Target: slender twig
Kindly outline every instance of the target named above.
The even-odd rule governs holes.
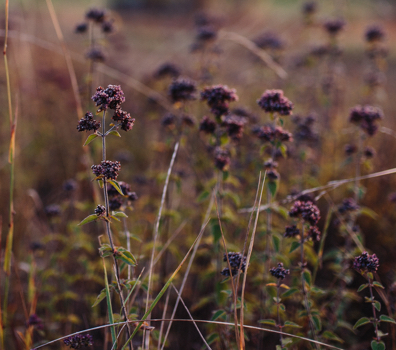
[[[168,306],[170,294],[170,289],[168,289],[166,298],[163,310],[162,316],[163,320],[165,318]],[[160,350],[161,346],[161,342],[163,331],[164,326],[164,322],[161,322],[160,326],[160,330],[158,338],[158,342],[157,349]],[[173,284],[172,285],[173,287]]]
[[[164,186],[160,205],[154,228],[153,246],[152,248],[149,272],[146,303],[146,312],[149,306],[150,294],[152,275],[154,264],[154,259],[156,244],[159,232],[159,226],[165,201],[167,191],[172,170],[176,157],[179,147],[179,140],[175,144],[173,152],[170,163],[168,168],[167,175]],[[149,344],[146,344],[147,349]]]
[[[182,281],[179,291],[180,295],[182,295],[193,261],[197,252],[201,239],[202,236],[200,236],[193,250]],[[206,223],[209,219],[210,215],[214,202],[215,196],[217,191],[216,187],[215,189],[213,189],[209,204],[200,231],[202,231],[206,225]],[[172,320],[174,317],[180,300],[179,296],[176,301],[166,333],[164,338],[163,345],[160,350],[163,350],[168,336],[172,325]]]
[[[310,342],[316,344],[324,346],[331,349],[344,350],[344,349],[328,344],[317,341],[304,337],[296,335],[278,331],[272,329],[257,327],[256,326],[244,325],[244,327],[248,329],[260,331],[264,331],[277,334],[282,334],[285,336],[294,338]],[[52,341],[48,342],[44,344],[38,345],[33,349],[29,349],[31,350],[38,349],[49,345],[69,337],[97,330],[104,329],[109,327],[120,326],[124,324],[124,322],[117,322],[119,323],[106,324],[70,334],[56,339]],[[222,325],[234,327],[233,323],[217,321],[205,320],[200,320],[194,319],[194,322],[199,323]],[[192,320],[186,319],[152,319],[149,321],[154,322],[172,321],[176,322],[192,322]],[[145,319],[129,321],[134,323],[139,322],[144,322]]]

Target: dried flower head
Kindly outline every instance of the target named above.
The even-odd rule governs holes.
[[[81,34],[86,32],[88,28],[88,24],[84,22],[83,23],[77,24],[75,28],[75,33],[77,33]]]
[[[369,255],[365,250],[360,256],[356,257],[353,264],[353,268],[360,271],[361,273],[372,272],[376,272],[379,266],[379,260],[376,256],[375,254],[371,255]]]
[[[321,233],[318,228],[317,226],[311,226],[308,231],[307,234],[308,239],[311,239],[313,241],[320,241]]]
[[[50,218],[60,216],[61,212],[61,208],[60,206],[56,204],[54,204],[46,206],[44,210],[46,215]]]
[[[253,40],[257,47],[264,49],[280,50],[284,48],[285,46],[284,42],[283,41],[279,36],[278,34],[270,31],[261,34]]]
[[[201,26],[197,28],[196,40],[201,42],[205,42],[214,41],[217,37],[217,31],[213,26],[209,25],[204,25],[206,26]]]
[[[272,169],[267,171],[266,175],[269,181],[272,182],[278,180],[280,178],[280,174],[274,169]]]
[[[381,109],[371,106],[367,105],[363,106],[358,105],[351,109],[349,119],[350,122],[360,125],[360,126],[369,136],[373,136],[377,132],[378,128],[376,124],[377,121],[383,118],[383,113]]]
[[[91,20],[94,22],[98,23],[102,23],[105,19],[106,14],[104,10],[102,9],[94,8],[90,8],[86,13],[85,17],[87,20]]]
[[[63,341],[65,345],[70,347],[71,348],[75,349],[79,349],[93,345],[93,339],[91,335],[87,334],[83,335],[82,334],[78,334],[64,339]]]
[[[341,206],[339,206],[338,211],[341,215],[342,214],[349,212],[355,211],[359,209],[359,206],[353,198],[348,198],[344,199]]]
[[[166,113],[163,117],[161,121],[161,125],[165,127],[173,126],[174,125],[176,120],[176,116],[174,114],[170,113]]]
[[[376,152],[374,148],[372,147],[368,146],[364,149],[363,153],[366,158],[373,158],[376,154]]]
[[[98,47],[93,47],[87,52],[85,56],[86,58],[96,62],[101,62],[105,61],[106,57],[102,49]]]
[[[238,99],[235,89],[230,89],[224,85],[215,85],[213,86],[204,88],[204,89],[201,93],[201,100],[206,100],[210,108],[212,113],[218,118],[229,113],[229,102],[237,101]]]
[[[316,115],[314,114],[309,114],[306,118],[298,117],[300,116],[295,116],[292,120],[296,125],[296,129],[293,134],[295,139],[300,142],[311,143],[317,142],[319,138],[318,134],[314,131],[313,126],[316,120]]]
[[[235,141],[239,141],[242,137],[243,136],[244,124],[246,123],[246,119],[242,117],[240,117],[236,115],[227,115],[222,124],[226,126],[228,136],[233,140]]]
[[[106,210],[105,206],[101,205],[97,205],[97,206],[94,211],[94,212],[98,217],[103,216],[105,215],[106,211]]]
[[[182,124],[188,127],[191,127],[195,126],[196,122],[193,116],[187,114],[183,114],[181,117]]]
[[[115,27],[114,26],[113,21],[104,21],[101,26],[101,29],[103,33],[110,34],[114,32],[115,31]]]
[[[273,276],[278,279],[282,280],[285,278],[287,274],[290,274],[290,270],[283,267],[283,263],[278,263],[276,268],[274,267],[269,270],[269,271],[271,274]]]
[[[310,15],[314,14],[317,10],[317,3],[314,1],[308,1],[304,3],[302,7],[302,11],[304,15]]]
[[[270,170],[274,168],[277,168],[278,166],[278,162],[275,161],[271,158],[266,161],[265,160],[264,167],[266,170]]]
[[[215,150],[214,155],[215,161],[215,165],[218,169],[222,171],[226,171],[228,168],[231,162],[228,150],[225,149],[220,147],[217,147]]]
[[[289,212],[289,216],[292,217],[301,217],[304,221],[308,222],[311,226],[316,226],[320,218],[320,212],[317,206],[313,204],[313,203],[309,201],[306,202],[298,201],[299,200],[295,201],[292,207]]]
[[[370,43],[375,42],[382,41],[385,37],[385,33],[382,27],[378,25],[374,25],[367,27],[367,28],[365,32],[365,40]]]
[[[91,169],[92,169],[93,173],[98,177],[103,177],[107,179],[111,179],[114,180],[117,178],[119,170],[120,170],[121,166],[120,162],[116,161],[115,162],[107,160],[103,161],[102,161],[100,165],[92,165]]]
[[[286,238],[291,237],[295,237],[299,235],[300,235],[300,231],[295,224],[291,226],[287,226],[285,229],[284,237]]]
[[[66,180],[63,184],[63,190],[67,192],[71,192],[76,190],[77,186],[77,182],[73,179],[68,179],[70,180]]]
[[[175,64],[171,63],[164,63],[158,68],[154,74],[154,77],[157,78],[162,78],[168,76],[175,78],[177,78],[180,74],[180,70]]]
[[[210,119],[209,117],[205,116],[204,116],[201,121],[200,123],[199,130],[205,132],[203,133],[212,134],[215,132],[216,128],[216,122]]]
[[[240,268],[242,272],[245,272],[246,266],[246,262],[247,258],[240,253],[230,252],[228,254],[228,259],[230,263],[231,269],[231,274],[230,273],[229,267],[224,268],[221,272],[222,275],[229,277],[232,273],[232,276],[236,276],[238,272],[239,268]],[[223,261],[227,263],[227,254],[224,254]]]
[[[323,26],[329,34],[334,36],[336,35],[345,27],[346,23],[343,19],[337,18],[335,19],[330,19],[324,22]]]
[[[267,112],[276,112],[282,115],[292,115],[293,103],[285,97],[282,90],[266,90],[259,100],[257,100],[258,105]]]
[[[357,146],[352,144],[347,144],[346,146],[345,144],[344,151],[347,156],[349,156],[357,152]]]
[[[42,322],[41,318],[38,317],[37,314],[34,314],[30,315],[28,320],[26,324],[27,327],[32,326],[39,330],[43,330],[44,328],[44,326]]]
[[[183,77],[179,77],[172,82],[169,87],[169,94],[172,101],[175,102],[181,101],[192,100],[196,98],[195,94],[196,92],[196,82],[188,78]]]
[[[293,141],[293,135],[289,132],[283,129],[282,127],[278,126],[275,129],[271,126],[263,126],[255,132],[258,138],[265,142],[270,142],[272,143],[276,141],[285,142]]]
[[[108,108],[112,109],[116,109],[120,108],[121,103],[125,102],[124,93],[119,85],[109,85],[105,90],[100,86],[96,89],[96,93],[92,96],[92,100],[94,101],[96,106],[99,107],[98,111],[104,111],[108,109]]]
[[[101,124],[100,125],[100,121],[95,120],[92,113],[88,112],[87,112],[84,117],[80,120],[77,126],[77,130],[80,132],[81,131],[91,131],[91,130],[95,131],[99,129]]]

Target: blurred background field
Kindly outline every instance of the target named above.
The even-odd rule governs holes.
[[[123,164],[119,180],[130,183],[139,198],[128,212],[127,224],[134,238],[131,251],[139,262],[132,272],[135,279],[148,264],[152,246],[153,227],[160,203],[162,189],[174,145],[175,131],[161,123],[165,114],[175,108],[168,96],[168,87],[173,77],[158,77],[158,69],[166,62],[179,68],[181,75],[195,80],[199,90],[209,85],[222,84],[235,89],[240,99],[231,106],[245,108],[248,116],[242,139],[233,150],[231,163],[224,186],[224,231],[230,251],[241,251],[249,216],[239,210],[253,206],[259,174],[266,156],[261,144],[251,131],[255,125],[268,123],[269,119],[256,103],[266,89],[281,89],[294,104],[293,115],[304,117],[315,113],[315,141],[289,143],[287,158],[279,161],[280,180],[276,200],[284,200],[289,194],[356,175],[354,157],[345,153],[345,146],[356,142],[356,131],[348,119],[350,108],[367,104],[382,108],[384,116],[378,134],[363,141],[377,151],[375,157],[362,161],[360,172],[364,175],[396,167],[396,104],[396,4],[392,1],[367,1],[325,0],[317,2],[317,11],[308,18],[302,12],[304,1],[238,1],[170,0],[54,1],[53,5],[75,70],[83,112],[95,110],[90,97],[92,86],[121,85],[126,97],[124,107],[136,121],[132,131],[108,142],[108,157]],[[102,263],[98,253],[98,236],[105,233],[100,222],[81,227],[76,225],[94,210],[92,174],[88,170],[92,164],[98,164],[101,154],[99,142],[84,152],[82,145],[88,135],[75,130],[80,117],[64,55],[45,1],[10,1],[8,56],[14,110],[17,116],[14,208],[15,222],[11,285],[8,309],[9,322],[5,329],[7,349],[25,349],[17,333],[24,333],[32,309],[42,321],[42,327],[33,332],[33,345],[107,322],[105,301],[91,308],[104,285]],[[196,124],[185,131],[171,181],[161,226],[158,253],[175,231],[181,230],[162,256],[155,271],[154,291],[158,292],[179,263],[198,234],[216,177],[206,138],[198,129],[202,117],[209,114],[209,107],[199,99],[188,102],[187,109]],[[386,288],[382,306],[393,316],[396,311],[395,235],[396,231],[396,189],[395,174],[361,181],[361,213],[357,220],[363,246],[380,259],[378,278]],[[345,249],[346,238],[341,234],[336,215],[329,214],[329,226],[324,244],[324,259],[316,277],[317,286],[328,292],[316,295],[324,329],[331,329],[344,343],[322,338],[326,342],[348,349],[368,348],[372,332],[354,331],[332,322],[334,292],[345,280],[345,306],[336,316],[351,324],[366,312],[361,296],[349,290],[363,283],[359,274],[349,271],[342,280],[335,251]],[[223,252],[216,229],[216,213],[213,209],[212,219],[202,242],[183,296],[194,317],[198,319],[210,319],[215,311],[227,307],[227,291],[230,287],[220,274]],[[292,204],[287,202],[273,217],[274,233],[282,241],[281,248],[268,259],[265,255],[266,212],[262,212],[246,288],[246,322],[255,326],[270,313],[271,303],[264,285],[271,280],[266,269],[281,261],[291,269],[295,256],[287,254],[291,242],[281,238],[288,221],[284,214]],[[8,223],[9,175],[8,153],[10,133],[4,65],[0,65],[1,106],[0,150],[1,256],[3,260]],[[86,57],[89,43],[87,34],[75,33],[76,25],[84,21],[85,12],[92,7],[105,8],[116,30],[108,35],[98,34],[97,44],[106,59],[96,63],[91,85],[88,74],[91,61]],[[170,333],[168,349],[200,349],[203,343],[191,324],[175,322]],[[344,198],[353,196],[353,182],[342,186],[321,197],[317,204],[321,211],[321,231],[331,207],[336,211]],[[365,32],[372,24],[381,26],[385,34],[378,60],[370,58],[370,46],[365,40]],[[279,338],[268,333],[247,332],[246,349],[275,348]],[[279,76],[245,44],[259,41],[260,35],[268,40],[262,48],[288,75]],[[205,20],[216,28],[217,38],[204,47],[197,47],[198,23]],[[200,326],[205,336],[220,334],[212,349],[226,349],[224,338],[233,337],[233,332],[211,326]],[[342,17],[346,24],[335,40],[324,28],[323,22]],[[145,293],[143,287],[136,297],[131,313],[138,319],[144,312]],[[107,331],[93,332],[95,349],[106,349],[110,338]],[[125,245],[122,223],[114,223],[117,245]],[[284,127],[294,133],[298,131],[296,118],[284,117]],[[389,328],[390,336],[384,339],[389,349],[396,346],[396,338]],[[161,318],[164,304],[161,300],[152,317]],[[189,317],[179,305],[178,318]],[[67,348],[58,342],[47,349]],[[298,302],[291,302],[290,310],[298,310]],[[152,337],[156,347],[158,323]],[[308,348],[305,342],[290,348]],[[176,296],[172,291],[169,304],[174,304]],[[320,243],[313,243],[312,250],[318,251]],[[0,33],[3,44],[5,32],[3,28]],[[133,344],[139,347],[140,335]],[[181,285],[179,276],[174,285]]]

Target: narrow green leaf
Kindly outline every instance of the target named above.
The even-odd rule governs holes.
[[[218,339],[219,339],[219,334],[217,333],[213,333],[209,335],[206,340],[208,344],[212,344],[214,342]]]
[[[226,181],[228,179],[229,175],[229,171],[223,171],[223,181]]]
[[[316,330],[319,331],[321,330],[322,326],[321,320],[319,316],[315,315],[313,315],[312,318],[312,320],[314,324]]]
[[[106,299],[108,312],[109,318],[109,323],[111,324],[115,323],[114,322],[112,307],[110,293],[108,281],[107,272],[104,259],[102,259],[103,263],[104,272],[105,286]],[[113,344],[115,345],[115,348],[117,348],[117,339],[114,325],[113,327],[110,327],[111,335]]]
[[[118,222],[120,222],[120,220],[116,217],[112,215],[110,215],[110,219],[111,218],[117,221]]]
[[[103,289],[97,297],[97,298],[93,305],[91,306],[94,307],[100,303],[106,296],[106,289]]]
[[[198,201],[199,203],[204,201],[209,197],[210,193],[209,191],[205,190],[204,191],[200,193],[197,199],[197,203]]]
[[[286,158],[287,158],[287,147],[286,145],[282,143],[279,148],[279,149],[281,152],[283,157]]]
[[[113,130],[107,135],[114,135],[118,137],[122,137],[121,136],[118,131],[114,130]]]
[[[303,278],[308,285],[311,286],[311,275],[310,271],[306,270],[304,270],[303,273]]]
[[[98,135],[94,133],[95,134],[91,134],[90,137],[89,135],[84,144],[84,146],[86,146],[91,143],[94,139],[98,137]]]
[[[380,321],[394,323],[396,324],[396,321],[392,318],[386,315],[382,315],[379,317]]]
[[[136,260],[134,256],[128,251],[124,251],[124,252],[117,251],[116,258],[123,261],[124,262],[129,265],[134,266],[136,265]]]
[[[275,252],[278,253],[280,248],[280,238],[276,235],[272,235],[272,239]]]
[[[128,216],[123,212],[113,212],[113,215],[112,216],[116,217],[120,217],[127,218]]]
[[[367,317],[363,317],[361,318],[357,321],[353,327],[353,329],[355,329],[365,324],[370,323],[370,321]]]
[[[259,323],[265,324],[269,325],[276,326],[276,321],[271,319],[266,319],[262,320],[259,320]]]
[[[330,340],[336,341],[342,343],[344,343],[345,342],[334,333],[330,331],[325,331],[322,333],[322,337],[323,337]]]
[[[267,186],[271,194],[272,198],[274,198],[276,194],[278,186],[278,181],[269,181],[267,184]]]
[[[379,311],[381,310],[381,305],[379,301],[374,301],[373,303],[375,308]]]
[[[285,321],[284,323],[284,327],[288,327],[301,328],[301,326],[293,322],[289,321]]]
[[[217,310],[212,317],[211,320],[214,321],[218,319],[227,313],[223,310]]]
[[[296,249],[300,247],[300,243],[296,241],[294,241],[293,243],[292,241],[291,247],[289,251],[289,253],[291,253],[296,250]]]
[[[367,207],[360,207],[359,212],[359,214],[367,216],[375,220],[379,219],[378,218],[378,214],[374,212],[374,211]]]
[[[124,195],[120,186],[117,181],[113,180],[111,180],[109,179],[108,181],[120,194],[124,196]]]
[[[385,350],[385,344],[382,342],[378,342],[374,340],[371,342],[371,346],[372,350]]]
[[[221,237],[221,232],[220,227],[217,221],[214,221],[211,228],[212,228],[212,233],[214,240],[215,243],[218,242]]]
[[[380,282],[375,282],[377,281],[373,282],[373,285],[376,287],[378,287],[382,289],[386,289],[385,288]]]
[[[298,289],[293,287],[282,294],[282,298],[288,297],[295,293],[299,291]]]
[[[363,290],[369,286],[369,285],[367,282],[366,284],[362,284],[358,289],[357,292],[359,292]]]
[[[99,217],[95,214],[93,214],[88,216],[79,223],[78,226],[80,226],[84,225],[93,221],[96,221]]]

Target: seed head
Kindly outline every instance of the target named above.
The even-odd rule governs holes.
[[[368,26],[365,32],[365,40],[370,43],[382,41],[385,37],[385,33],[382,27],[377,25]]]
[[[308,231],[307,234],[308,239],[311,239],[313,241],[320,241],[321,233],[318,228],[317,226],[311,226]]]
[[[357,146],[352,144],[348,144],[344,147],[344,151],[347,156],[349,156],[357,152]]]
[[[94,213],[99,217],[104,216],[106,212],[106,210],[105,206],[101,205],[97,205],[96,210],[95,208]]]
[[[365,147],[365,148],[363,153],[366,158],[373,158],[376,154],[376,152],[374,148],[369,146]]]
[[[95,62],[104,62],[106,58],[105,54],[104,53],[100,48],[96,47],[93,47],[95,48],[91,48],[86,54],[85,57]]]
[[[359,207],[356,202],[353,198],[346,198],[345,200],[344,198],[342,205],[338,208],[338,212],[341,214],[343,214],[347,212],[350,212],[355,211],[359,209]]]
[[[61,208],[60,206],[56,204],[54,204],[46,206],[44,210],[47,217],[52,218],[50,217],[55,217],[60,216],[61,212]]]
[[[88,28],[88,24],[84,22],[83,23],[77,24],[75,28],[75,33],[77,33],[81,34],[86,32]]]
[[[283,267],[283,263],[278,263],[278,266],[270,269],[269,271],[271,274],[273,276],[278,279],[282,280],[287,276],[285,275],[290,274],[290,270],[288,268],[287,270]]]
[[[199,128],[199,130],[205,132],[203,133],[212,134],[214,133],[216,129],[216,125],[215,121],[211,120],[209,117],[205,116],[204,116],[201,121]]]
[[[314,1],[308,1],[304,3],[302,7],[302,11],[304,15],[310,15],[314,14],[317,10],[317,3]]]
[[[114,32],[115,31],[115,27],[114,26],[113,21],[104,21],[101,26],[102,32],[108,34],[110,34]]]
[[[301,217],[304,221],[308,222],[312,226],[316,226],[320,218],[320,212],[317,206],[312,203],[311,201],[303,202],[296,200],[298,201],[295,201],[292,207],[289,212],[289,216],[292,217]]]
[[[272,170],[268,170],[267,173],[268,180],[271,182],[273,182],[279,179],[280,177],[279,173],[274,169],[270,169]]]
[[[222,171],[226,171],[228,168],[230,164],[231,160],[229,154],[229,153],[227,150],[220,147],[217,147],[215,150],[214,154],[215,158],[215,165],[218,169]]]
[[[64,339],[63,341],[65,345],[70,347],[71,348],[75,349],[79,349],[93,345],[93,341],[92,336],[88,334],[85,335],[79,334],[72,336]]]
[[[103,111],[108,109],[108,108],[112,109],[116,109],[120,108],[121,103],[125,102],[124,93],[119,85],[109,85],[105,90],[100,86],[96,89],[96,93],[92,96],[92,100],[94,101],[96,106],[99,107],[98,111]]]
[[[95,120],[92,114],[93,113],[87,112],[84,117],[80,120],[77,126],[77,130],[80,132],[81,131],[88,131],[92,130],[95,131],[99,129],[100,127],[100,122]]]
[[[330,19],[324,22],[323,26],[327,31],[329,34],[334,36],[336,35],[345,27],[346,23],[343,19],[337,18],[335,19]]]
[[[371,106],[367,105],[363,106],[358,105],[351,109],[349,119],[350,122],[360,125],[360,126],[369,136],[373,136],[377,132],[378,128],[376,124],[377,120],[383,119],[383,113],[381,109]]]
[[[196,92],[196,82],[188,78],[182,77],[176,79],[170,84],[169,89],[169,94],[172,101],[175,102],[181,101],[192,100],[196,98],[195,94]]]
[[[259,100],[257,100],[258,105],[267,112],[276,112],[282,115],[292,115],[293,103],[285,97],[282,90],[266,90]]]
[[[235,141],[239,141],[242,137],[243,135],[244,125],[246,121],[245,118],[234,115],[229,115],[224,119],[223,123],[226,127],[228,136],[233,140]]]
[[[201,26],[197,28],[196,40],[202,42],[207,42],[215,40],[217,37],[217,31],[213,26],[209,25],[204,25],[206,26]]]
[[[41,318],[38,317],[37,314],[33,314],[31,315],[30,315],[26,325],[27,327],[32,326],[39,330],[43,330],[44,328],[44,326],[42,322]]]
[[[272,142],[270,143],[277,141],[285,142],[289,142],[293,141],[293,135],[289,132],[283,129],[282,127],[278,126],[275,129],[271,126],[264,126],[255,131],[256,136],[265,142]]]
[[[91,20],[94,22],[98,23],[102,23],[105,19],[106,14],[104,10],[102,9],[94,8],[92,8],[88,10],[85,16],[87,20]]]
[[[353,264],[353,268],[360,271],[361,273],[370,272],[376,272],[379,266],[379,260],[376,256],[375,254],[371,255],[369,255],[365,250],[360,256],[356,257]]]
[[[240,266],[241,264],[241,271],[245,273],[246,266],[246,262],[247,258],[243,256],[242,255],[241,253],[229,252],[228,255],[228,259],[230,263],[232,276],[236,276],[238,272]],[[229,267],[225,267],[221,272],[222,275],[227,276],[227,277],[231,275],[230,272]],[[227,256],[225,253],[222,261],[227,262]]]
[[[109,209],[112,211],[118,210],[122,205],[122,200],[120,196],[118,196],[111,199],[109,199]]]
[[[260,35],[253,40],[253,41],[256,45],[258,47],[262,49],[268,49],[279,50],[284,49],[285,45],[281,38],[280,38],[278,34],[268,31],[270,32],[265,32]]]
[[[229,110],[229,102],[237,101],[238,97],[235,89],[230,89],[225,85],[215,85],[213,86],[204,88],[204,89],[201,93],[201,100],[206,100],[208,104],[211,109],[211,111],[215,116],[219,118],[223,115],[228,114]]]
[[[291,237],[295,237],[300,234],[300,230],[298,229],[296,225],[291,225],[293,226],[287,226],[285,229],[284,237],[286,238]]]
[[[154,77],[157,78],[162,78],[168,76],[175,78],[177,78],[180,74],[180,70],[177,66],[172,63],[165,63],[161,65],[154,74]]]
[[[119,170],[120,170],[121,166],[120,162],[116,161],[114,162],[107,160],[103,161],[102,161],[100,165],[93,165],[91,168],[93,172],[97,177],[99,176],[103,177],[107,179],[115,180],[117,178]]]

